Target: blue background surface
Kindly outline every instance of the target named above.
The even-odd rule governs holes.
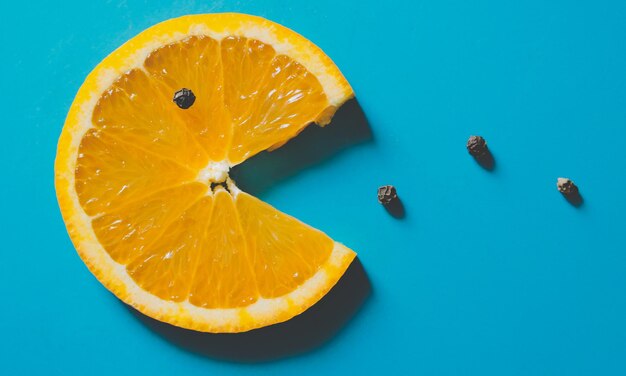
[[[626,1],[475,1],[449,0],[405,2],[327,1],[167,1],[125,1],[3,2],[0,8],[2,83],[1,213],[2,257],[0,264],[0,375],[144,374],[187,375],[229,374],[239,375],[342,374],[507,375],[626,375],[626,209]],[[369,295],[354,315],[318,347],[260,362],[224,357],[218,348],[233,338],[209,339],[217,350],[201,354],[169,339],[130,311],[92,277],[74,251],[57,207],[53,183],[53,165],[57,139],[72,99],[87,73],[118,45],[157,22],[183,14],[234,11],[260,15],[290,27],[318,44],[337,64],[353,86],[373,136],[342,135],[346,142],[305,163],[295,163],[257,192],[263,199],[356,249],[371,284]],[[471,133],[485,136],[498,162],[494,172],[483,171],[468,155],[464,143]],[[391,218],[375,200],[377,186],[395,184],[408,212],[403,220]],[[569,205],[554,188],[557,176],[571,177],[580,187],[586,201],[579,210]],[[315,145],[336,144],[316,132]]]

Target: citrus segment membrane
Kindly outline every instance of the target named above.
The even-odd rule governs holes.
[[[55,165],[55,183],[61,211],[78,253],[98,279],[121,299],[154,318],[191,329],[215,332],[243,331],[287,320],[313,305],[337,282],[354,257],[354,253],[323,234],[238,189],[228,177],[229,168],[264,150],[272,150],[286,143],[313,121],[325,126],[337,107],[352,96],[352,90],[331,60],[309,41],[289,30],[261,18],[237,14],[186,16],[154,26],[119,48],[96,67],[86,80],[75,99],[60,138]],[[174,103],[173,95],[183,89],[192,90],[195,100],[190,106]]]
[[[89,161],[79,161],[76,184],[81,204],[90,216],[132,194],[122,194],[126,190],[156,184],[168,184],[188,178],[186,170],[176,177],[174,162],[195,172],[211,162],[221,162],[226,158],[229,165],[236,164],[257,153],[292,138],[324,111],[329,105],[322,88],[316,78],[300,64],[283,55],[277,55],[271,46],[255,40],[231,37],[218,42],[211,38],[193,36],[157,49],[148,56],[142,69],[134,69],[123,74],[100,97],[93,111],[92,122],[98,132],[92,131],[81,140],[79,158],[86,157]],[[184,110],[175,107],[171,98],[174,92],[182,87],[192,87],[198,99],[190,109]],[[151,180],[150,175],[158,175],[164,179]],[[96,141],[109,140],[96,146]],[[108,188],[102,185],[114,185]]]
[[[188,184],[158,192],[139,202],[125,206],[114,212],[93,219],[93,228],[104,248],[115,261],[126,266],[129,274],[140,287],[161,298],[172,301],[188,300],[191,304],[205,308],[230,308],[247,306],[261,298],[272,298],[289,293],[317,272],[329,256],[335,243],[322,232],[304,224],[246,193],[240,192],[234,197],[220,186],[214,194],[206,195],[206,186],[199,183]]]
[[[200,170],[211,161],[228,160],[230,164],[236,164],[261,151],[292,138],[317,117],[329,104],[320,83],[303,66],[284,55],[277,55],[272,47],[257,40],[230,36],[219,42],[209,37],[193,36],[157,49],[148,55],[143,69],[135,69],[121,75],[99,100],[91,117],[95,128],[83,138],[77,173],[77,190],[87,214],[109,213],[94,219],[92,226],[104,248],[114,260],[127,266],[128,273],[142,288],[161,298],[173,301],[189,300],[192,304],[207,308],[229,308],[249,305],[260,297],[269,298],[284,295],[312,276],[329,256],[334,242],[325,235],[243,193],[234,202],[231,194],[222,189],[186,208],[206,190],[192,183],[160,192],[162,187],[191,181],[191,172]],[[182,87],[194,89],[197,100],[188,110],[176,109],[170,96]],[[134,197],[156,191],[146,197]]]
[[[246,306],[256,301],[259,296],[251,263],[245,244],[245,235],[240,226],[237,212],[231,195],[220,187],[216,192],[213,204],[213,214],[211,222],[205,233],[205,247],[202,251],[198,261],[189,298],[189,303],[206,308],[229,308]]]

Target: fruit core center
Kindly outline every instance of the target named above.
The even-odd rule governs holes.
[[[197,175],[196,180],[200,182],[205,184],[218,183],[224,182],[227,180],[230,167],[226,162],[209,162],[209,164],[200,170]]]

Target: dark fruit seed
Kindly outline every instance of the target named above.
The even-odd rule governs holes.
[[[193,105],[195,101],[196,97],[190,89],[182,88],[174,94],[173,100],[179,108],[183,109],[187,109]]]
[[[579,190],[577,186],[569,179],[565,178],[558,178],[557,181],[557,187],[560,192],[565,196],[570,196],[570,197],[579,195]]]
[[[469,152],[473,157],[478,158],[484,157],[490,153],[488,149],[487,144],[484,138],[480,136],[472,136],[468,139],[466,147]]]
[[[395,188],[391,185],[386,185],[378,188],[378,200],[381,204],[386,205],[390,204],[393,201],[397,199],[397,193]]]
[[[576,207],[580,207],[583,203],[583,198],[580,193],[578,188],[570,179],[566,178],[557,178],[557,187],[565,199],[571,204]]]

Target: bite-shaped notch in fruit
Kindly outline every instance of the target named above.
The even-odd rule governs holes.
[[[87,77],[70,108],[58,145],[55,167],[55,182],[60,208],[71,238],[81,258],[97,278],[120,299],[153,318],[185,328],[211,332],[240,332],[288,320],[318,302],[337,282],[355,257],[354,252],[313,228],[238,189],[228,175],[229,169],[262,151],[279,147],[312,123],[327,124],[337,108],[353,95],[352,89],[333,62],[314,44],[287,28],[258,17],[236,14],[191,15],[163,22],[139,34],[104,59]]]

